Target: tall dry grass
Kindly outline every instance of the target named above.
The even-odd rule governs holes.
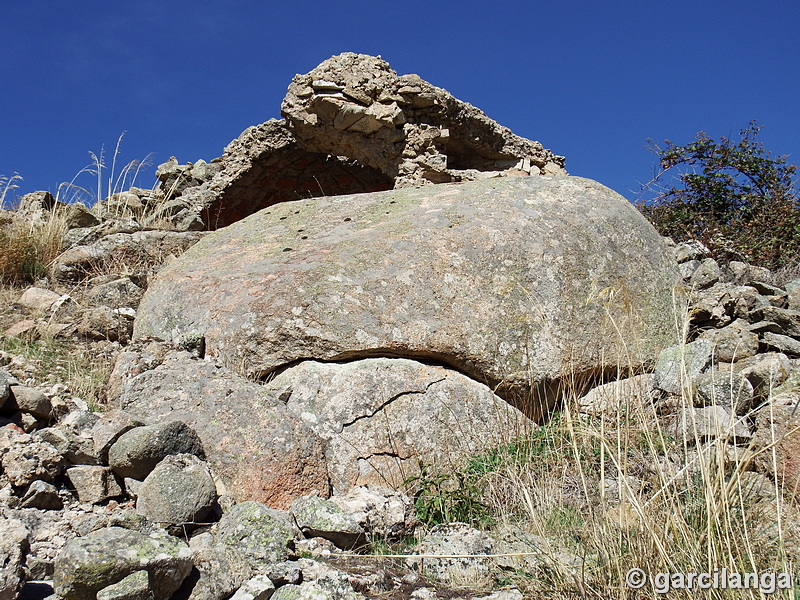
[[[508,551],[521,553],[512,566],[496,572],[496,584],[515,585],[531,598],[592,598],[617,599],[661,597],[727,599],[800,597],[791,588],[764,595],[759,589],[699,589],[696,581],[691,589],[664,589],[658,574],[685,574],[684,585],[690,574],[771,574],[788,573],[797,581],[800,544],[800,512],[792,493],[785,493],[778,478],[754,471],[756,455],[772,460],[771,473],[781,473],[774,442],[763,447],[736,437],[730,423],[714,423],[711,433],[690,418],[685,428],[676,426],[678,414],[694,415],[695,400],[692,382],[683,368],[681,394],[665,399],[653,395],[651,383],[613,388],[614,393],[605,397],[600,411],[582,409],[581,388],[567,393],[561,410],[546,424],[521,435],[515,434],[494,451],[473,458],[437,498],[422,496],[426,507],[456,498],[460,503],[448,512],[484,528],[491,522],[496,531],[516,530],[522,543]],[[630,569],[642,569],[649,577],[641,589],[633,589],[625,582]],[[679,311],[674,322],[685,339],[689,322]],[[471,494],[478,511],[472,512],[462,496]],[[751,421],[755,410],[737,420],[740,425]],[[631,365],[620,365],[619,373],[636,372]],[[428,481],[424,492],[437,491]],[[419,501],[419,480],[413,492]]]
[[[42,221],[32,221],[27,223],[13,222],[0,226],[0,282],[12,284],[30,283],[46,274],[47,268],[62,251],[67,228],[66,221],[55,211]]]

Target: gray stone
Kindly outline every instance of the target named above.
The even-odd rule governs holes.
[[[727,279],[732,281],[736,284],[743,285],[750,285],[753,281],[771,282],[775,279],[770,269],[753,265],[738,261],[731,261],[726,265]]]
[[[252,575],[251,567],[242,553],[235,548],[217,544],[198,549],[194,551],[193,561],[199,577],[190,594],[189,600],[220,600],[229,598],[231,594],[241,587]]]
[[[109,527],[94,531],[83,537],[70,540],[56,558],[53,578],[55,593],[67,600],[82,600],[94,597],[101,590],[122,580],[136,571],[143,570],[147,571],[154,600],[167,600],[179,587],[192,568],[191,551],[185,543],[178,539],[158,530],[146,533],[115,527]]]
[[[0,513],[0,600],[16,600],[25,580],[25,560],[29,547],[29,531],[21,521],[14,519],[10,519]]]
[[[258,575],[245,582],[231,598],[231,600],[269,600],[273,595],[276,588],[270,578],[265,575]]]
[[[675,256],[678,263],[683,263],[688,261],[704,259],[710,255],[710,250],[703,244],[695,239],[687,242],[683,242],[676,245],[675,250]]]
[[[70,412],[60,420],[60,425],[71,430],[77,434],[81,434],[85,432],[90,432],[100,418],[98,414],[89,410],[81,409],[77,409]]]
[[[20,508],[35,508],[43,510],[61,510],[63,507],[63,502],[58,494],[57,488],[53,485],[44,481],[38,480],[32,482],[26,491],[20,502]]]
[[[756,427],[752,447],[756,451],[755,462],[757,469],[766,474],[772,479],[776,478],[781,485],[785,494],[796,501],[800,499],[800,464],[797,459],[800,454],[800,413],[797,409],[797,399],[795,396],[793,405],[766,404],[758,410],[755,420]]]
[[[122,277],[92,287],[87,291],[84,297],[85,300],[95,306],[107,306],[112,308],[129,307],[136,307],[144,294],[144,290],[133,282],[129,277]]]
[[[133,329],[133,315],[123,309],[117,309],[105,306],[85,310],[77,326],[78,335],[94,340],[101,340],[118,341],[124,344],[129,340]]]
[[[22,487],[30,485],[34,480],[41,480],[52,483],[63,470],[64,466],[64,460],[61,454],[51,445],[28,434],[17,434],[11,437],[7,445],[0,439],[0,465],[9,481],[15,486]]]
[[[356,519],[355,519],[334,502],[314,496],[305,496],[294,501],[290,509],[290,513],[303,534],[307,537],[321,537],[331,541],[340,548],[349,550],[365,543],[366,539],[365,532]]]
[[[65,427],[63,422],[57,427],[51,427],[38,430],[33,434],[56,448],[66,459],[70,463],[74,465],[99,465],[99,460],[96,454],[93,440],[89,437],[76,434],[71,428]]]
[[[76,466],[66,470],[66,474],[73,486],[81,502],[93,504],[98,504],[110,498],[121,496],[123,492],[119,482],[110,468],[103,466]]]
[[[317,600],[366,600],[365,596],[355,591],[350,582],[347,574],[331,569],[310,581],[306,580],[298,585],[289,584],[279,588],[271,595],[272,600],[299,600],[307,598]]]
[[[754,391],[753,387],[749,380],[740,374],[735,374],[730,371],[726,372],[715,369],[710,370],[697,376],[694,380],[696,394],[695,399],[695,406],[707,406],[718,405],[727,407],[733,410],[735,414],[742,415],[746,414],[750,409],[753,401]]]
[[[486,576],[492,567],[491,558],[482,555],[494,554],[494,542],[490,536],[464,523],[449,523],[435,526],[414,549],[410,557],[406,560],[407,564],[444,581],[462,581],[475,580]],[[426,555],[425,559],[414,558],[414,555]],[[463,558],[450,558],[454,556],[466,556]],[[430,558],[438,555],[444,558]]]
[[[108,453],[110,448],[119,438],[123,434],[133,428],[143,426],[144,422],[132,415],[124,411],[118,410],[113,410],[103,414],[101,418],[94,424],[91,431],[91,435],[94,441],[95,449],[96,453],[102,462],[106,462],[108,458]]]
[[[800,357],[800,340],[787,336],[767,331],[762,334],[761,339],[770,349],[777,351],[791,357]]]
[[[6,373],[0,370],[0,408],[2,408],[10,396],[10,386],[8,381],[8,377]]]
[[[60,255],[51,266],[54,277],[58,279],[75,281],[85,279],[100,272],[108,272],[125,265],[133,265],[145,272],[163,263],[168,257],[180,254],[203,237],[205,232],[138,231],[134,233],[116,233],[105,236],[92,244],[72,247]]]
[[[700,267],[701,262],[698,260],[689,260],[685,262],[679,263],[679,271],[683,279],[687,281],[691,278],[692,274]]]
[[[752,310],[748,317],[752,324],[761,321],[771,321],[780,327],[782,334],[797,338],[800,338],[800,311],[779,308],[772,306],[764,306]]]
[[[706,258],[701,260],[699,266],[691,275],[688,281],[689,285],[697,289],[704,289],[710,287],[719,281],[720,277],[720,271],[718,263],[713,258]]]
[[[63,218],[68,229],[91,227],[98,225],[101,221],[81,203],[72,203],[67,205],[61,212]]]
[[[203,522],[212,511],[216,498],[216,487],[206,464],[194,455],[188,454],[169,455],[157,465],[142,483],[137,492],[136,512],[152,521],[160,523],[173,531],[191,530],[195,525]]]
[[[649,405],[653,398],[654,375],[648,373],[615,381],[595,387],[586,394],[578,399],[581,412],[599,417],[604,415],[617,417],[634,411],[639,407]]]
[[[268,569],[270,565],[287,559],[295,537],[295,530],[290,523],[287,514],[256,502],[239,503],[232,509],[223,515],[218,525],[217,538],[221,543],[237,549],[245,556],[248,563],[255,572],[262,572]]]
[[[701,339],[690,343],[673,346],[666,349],[661,352],[656,363],[654,373],[654,385],[659,389],[669,393],[679,393],[685,387],[710,364],[713,352],[712,343],[708,340]]]
[[[503,590],[493,592],[485,596],[475,597],[472,600],[523,600],[524,597],[521,591],[515,588]]]
[[[343,495],[335,495],[331,497],[331,501],[339,506],[356,520],[363,529],[367,533],[374,539],[401,539],[412,534],[418,524],[414,505],[412,501],[405,493],[374,485],[368,486],[354,486]]]
[[[97,592],[97,600],[154,600],[154,594],[150,588],[149,579],[149,573],[145,570],[140,570],[129,575],[120,581]]]
[[[757,397],[764,397],[768,395],[787,379],[791,371],[791,362],[787,356],[781,353],[769,352],[759,354],[735,363],[734,368],[737,374],[747,378],[753,386],[754,392]]]
[[[299,584],[302,580],[302,573],[297,561],[281,561],[281,562],[270,564],[265,573],[277,588],[278,587],[289,584]]]
[[[785,289],[788,295],[788,309],[797,311],[800,310],[800,279],[795,279],[785,284]]]
[[[380,355],[430,359],[452,366],[540,418],[559,397],[560,383],[596,376],[597,372],[649,363],[661,348],[675,342],[673,292],[679,276],[659,235],[626,200],[596,182],[572,177],[521,177],[331,198],[319,198],[279,204],[211,235],[159,271],[139,307],[134,335],[177,340],[192,332],[205,336],[207,358],[239,366],[240,372],[261,378],[299,359],[344,360]]]
[[[119,476],[144,480],[160,461],[169,455],[180,454],[192,454],[201,459],[205,458],[200,438],[187,424],[180,421],[172,421],[165,423],[134,428],[122,434],[110,448],[108,456],[109,465]]]
[[[759,335],[748,329],[744,321],[737,321],[721,329],[710,329],[702,332],[699,339],[706,339],[712,341],[714,356],[717,361],[731,363],[755,355],[759,349]]]
[[[322,439],[331,485],[335,493],[343,493],[355,485],[379,484],[398,489],[408,477],[418,472],[420,461],[434,465],[437,472],[455,469],[476,454],[502,444],[509,430],[517,431],[533,425],[523,413],[510,406],[488,388],[453,370],[405,359],[376,358],[344,363],[324,363],[305,361],[284,371],[267,385],[275,397],[288,396],[285,406]]]
[[[26,386],[12,385],[10,388],[10,398],[6,400],[4,407],[7,410],[18,410],[29,413],[38,418],[48,418],[52,416],[52,406],[49,398],[43,392],[36,388]]]
[[[138,497],[138,493],[142,483],[142,481],[131,478],[123,478],[123,485],[126,495],[134,500]]]
[[[17,299],[17,303],[25,307],[35,311],[48,311],[53,304],[61,298],[60,294],[46,289],[35,287],[31,287],[26,289],[21,296]]]

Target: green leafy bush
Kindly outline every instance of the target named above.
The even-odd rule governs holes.
[[[688,145],[677,145],[667,140],[664,149],[651,142],[651,149],[658,157],[661,171],[647,187],[651,189],[660,186],[657,198],[649,202],[641,202],[636,205],[662,234],[679,241],[698,239],[707,245],[717,257],[742,259],[775,268],[796,263],[800,257],[800,208],[795,178],[797,167],[787,163],[787,156],[772,156],[757,139],[761,127],[754,121],[741,131],[738,141],[721,136],[717,142],[701,131]],[[679,172],[677,179],[668,179],[675,169]]]

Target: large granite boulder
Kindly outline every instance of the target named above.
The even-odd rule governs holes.
[[[497,179],[347,196],[310,199],[276,205],[205,238],[159,272],[139,307],[134,334],[177,340],[189,335],[204,335],[207,356],[257,378],[303,359],[337,361],[380,356],[416,358],[443,363],[490,387],[538,419],[558,399],[562,384],[595,378],[607,372],[651,362],[661,348],[676,341],[672,301],[679,272],[655,229],[621,196],[595,182],[583,178],[542,176]]]
[[[333,492],[343,494],[354,486],[377,484],[399,489],[407,478],[418,473],[420,462],[442,472],[452,472],[472,456],[505,443],[517,433],[527,431],[532,425],[526,417],[497,396],[487,387],[453,370],[405,359],[376,358],[343,363],[325,363],[306,361],[287,369],[265,386],[284,398],[288,409],[322,439]]]

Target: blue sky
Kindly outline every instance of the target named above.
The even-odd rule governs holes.
[[[795,0],[760,2],[703,0],[662,2],[563,0],[485,3],[470,0],[295,2],[144,0],[128,3],[89,0],[73,2],[28,0],[4,7],[4,24],[0,40],[0,68],[4,88],[0,101],[0,176],[22,175],[16,195],[40,189],[55,191],[61,182],[70,181],[104,145],[108,164],[120,133],[125,132],[118,161],[124,163],[153,154],[153,166],[136,181],[142,188],[154,185],[154,166],[174,155],[182,162],[212,159],[245,128],[279,116],[280,102],[294,73],[305,73],[330,56],[346,51],[381,55],[399,74],[414,73],[478,107],[514,132],[566,156],[569,173],[595,179],[631,198],[652,175],[656,159],[646,148],[646,138],[686,143],[701,129],[713,137],[735,134],[755,118],[764,126],[760,137],[767,149],[800,164],[800,3]],[[94,179],[85,173],[75,182],[96,190]]]

